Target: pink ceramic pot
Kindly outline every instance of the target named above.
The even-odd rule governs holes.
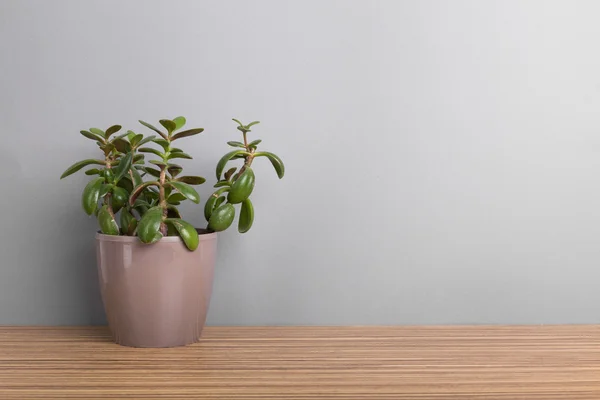
[[[179,237],[165,237],[156,243],[148,245],[142,243],[137,237],[104,235],[100,233],[96,234],[97,252],[97,260],[102,297],[110,329],[116,343],[127,346],[140,347],[170,347],[187,345],[198,341],[206,319],[212,288],[217,241],[217,234],[199,230],[200,236],[199,247],[194,251],[189,251]]]

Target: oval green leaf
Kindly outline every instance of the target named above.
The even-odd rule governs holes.
[[[204,131],[204,128],[193,128],[195,129],[191,129],[184,131],[180,132],[172,136],[171,140],[173,141],[182,138],[195,135],[200,133]]]
[[[171,186],[190,200],[195,203],[198,204],[200,200],[199,194],[197,192],[193,187],[185,183],[176,181],[170,181],[165,184],[165,186]]]
[[[182,172],[182,167],[177,165],[173,165],[175,164],[168,166],[167,170],[172,177],[175,178],[178,174]]]
[[[97,208],[100,190],[106,180],[102,177],[98,177],[91,180],[85,187],[82,194],[82,206],[87,215],[91,215],[95,212]]]
[[[244,143],[237,141],[228,141],[227,144],[233,147],[238,147],[245,148],[245,147]]]
[[[98,175],[102,174],[102,172],[101,170],[96,168],[93,168],[84,172],[86,173],[84,174],[89,175]]]
[[[148,181],[136,187],[131,194],[129,200],[129,204],[133,206],[138,196],[142,193],[144,189],[150,186],[159,186],[159,182],[155,181]]]
[[[100,227],[102,233],[108,235],[119,235],[119,229],[118,225],[109,211],[107,205],[104,205],[100,210],[98,214],[98,220]]]
[[[159,134],[162,138],[166,140],[168,138],[166,134],[165,134],[157,128],[150,124],[144,121],[140,120],[138,121],[143,125]]]
[[[185,221],[180,219],[171,219],[169,218],[164,221],[168,224],[172,225],[177,231],[179,235],[182,239],[186,246],[189,250],[194,251],[198,246],[199,242],[199,238],[198,234],[196,230],[192,225]]]
[[[148,167],[144,167],[144,171],[148,173],[148,174],[158,178],[160,177],[160,171],[156,169]]]
[[[160,226],[162,221],[163,215],[162,208],[156,207],[147,211],[142,217],[138,224],[137,233],[138,236],[143,243],[153,243],[161,239],[162,235],[160,231]]]
[[[172,120],[175,124],[176,125],[175,130],[181,129],[184,125],[185,125],[186,121],[185,117],[182,116],[178,116]]]
[[[255,175],[252,169],[248,167],[235,181],[231,187],[228,196],[228,202],[233,204],[237,204],[242,202],[248,198],[252,192],[254,187],[255,181]]]
[[[85,130],[81,130],[80,132],[83,136],[92,140],[98,141],[102,143],[105,143],[105,138],[102,136]]]
[[[121,231],[123,235],[132,236],[134,233],[137,226],[137,220],[130,212],[126,210],[122,210],[120,215]]]
[[[102,130],[98,128],[90,128],[89,131],[102,137],[105,137],[105,132]]]
[[[105,165],[105,162],[101,160],[90,159],[86,159],[75,163],[65,170],[61,176],[60,179],[62,179],[78,171],[84,167],[88,165],[94,164],[97,165]]]
[[[122,138],[116,138],[110,142],[120,153],[127,153],[131,151],[131,144]]]
[[[108,139],[111,135],[121,130],[122,126],[120,125],[113,125],[107,129],[105,133],[105,137]]]
[[[176,125],[174,121],[166,119],[162,119],[159,121],[162,126],[167,130],[169,135],[176,129]]]
[[[227,203],[220,206],[213,211],[208,224],[208,228],[213,231],[217,232],[222,231],[228,228],[232,223],[234,219],[235,215],[235,209],[232,204]]]
[[[205,178],[198,176],[183,176],[176,178],[177,181],[192,185],[199,185],[203,184],[206,180]]]
[[[248,231],[251,227],[253,223],[254,217],[254,211],[252,203],[250,199],[245,199],[242,203],[238,225],[238,230],[240,233],[244,233]]]
[[[263,156],[268,158],[276,171],[277,175],[278,175],[279,179],[283,178],[285,172],[285,168],[283,163],[281,159],[279,157],[272,153],[268,152],[257,152],[256,154],[255,152],[255,157],[259,157]]]
[[[167,202],[170,204],[178,205],[180,202],[187,199],[183,194],[176,192],[167,197]]]
[[[204,211],[204,216],[208,222],[214,210],[222,202],[217,203],[219,199],[225,200],[225,198],[222,194],[229,190],[229,188],[221,188],[213,193],[209,198],[205,204]]]
[[[171,152],[171,153],[168,158],[169,159],[174,159],[178,158],[185,159],[193,159],[189,154],[182,152]]]
[[[146,153],[151,153],[156,155],[159,157],[163,158],[165,155],[165,154],[153,148],[146,147],[142,147],[138,149],[139,152]]]
[[[142,134],[135,134],[130,138],[130,142],[133,147],[138,147],[138,146],[140,142],[144,138]]]
[[[115,182],[117,182],[121,179],[128,173],[130,169],[132,164],[132,161],[133,155],[131,151],[124,156],[120,159],[119,164],[114,168]]]
[[[117,213],[126,203],[128,199],[128,194],[127,190],[121,187],[114,187],[112,191],[111,202],[114,214]]]
[[[158,138],[152,140],[153,142],[160,145],[166,152],[169,148],[170,144],[168,140]]]
[[[152,135],[153,136],[148,136],[144,138],[138,143],[137,142],[137,147],[141,146],[156,139],[156,136]]]
[[[235,150],[226,154],[221,158],[217,164],[216,169],[216,176],[217,180],[220,180],[224,169],[228,161],[232,159],[233,157],[238,156],[246,156],[250,154],[243,150]]]

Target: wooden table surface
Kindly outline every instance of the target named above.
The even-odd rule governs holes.
[[[523,326],[456,327],[210,327],[205,329],[201,342],[188,347],[167,349],[137,349],[118,346],[112,343],[107,329],[102,327],[47,328],[0,327],[0,399],[105,399],[109,398],[162,399],[499,399],[600,399],[600,326]]]

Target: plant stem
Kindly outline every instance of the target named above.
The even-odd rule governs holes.
[[[109,214],[113,217],[111,218],[115,219],[115,215],[113,211],[111,199],[112,195],[109,191],[105,196],[104,199],[104,203],[107,207]],[[109,154],[105,154],[105,165],[108,170],[112,169],[111,162],[112,160]]]
[[[247,137],[246,136],[247,132],[243,132],[243,138],[246,151],[251,154],[248,156],[246,156],[245,162],[236,175],[235,174],[234,180],[238,178],[247,168],[251,166],[254,157],[253,153],[255,152],[251,149],[250,149],[247,141]]]
[[[163,218],[167,218],[167,205],[164,186],[166,178],[166,166],[161,166],[160,176],[159,181],[159,205],[162,209],[163,214]],[[162,220],[160,226],[160,231],[163,236],[167,236],[167,225]]]

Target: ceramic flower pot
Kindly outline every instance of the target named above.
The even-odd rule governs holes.
[[[127,236],[114,236],[98,233],[96,237],[98,270],[102,297],[110,329],[116,343],[127,346],[140,347],[170,347],[187,345],[198,341],[205,322],[212,290],[214,267],[216,256],[217,234],[199,230],[200,236],[199,247],[194,251],[189,251],[179,237],[164,237],[159,241],[151,245],[143,244],[137,237]]]

